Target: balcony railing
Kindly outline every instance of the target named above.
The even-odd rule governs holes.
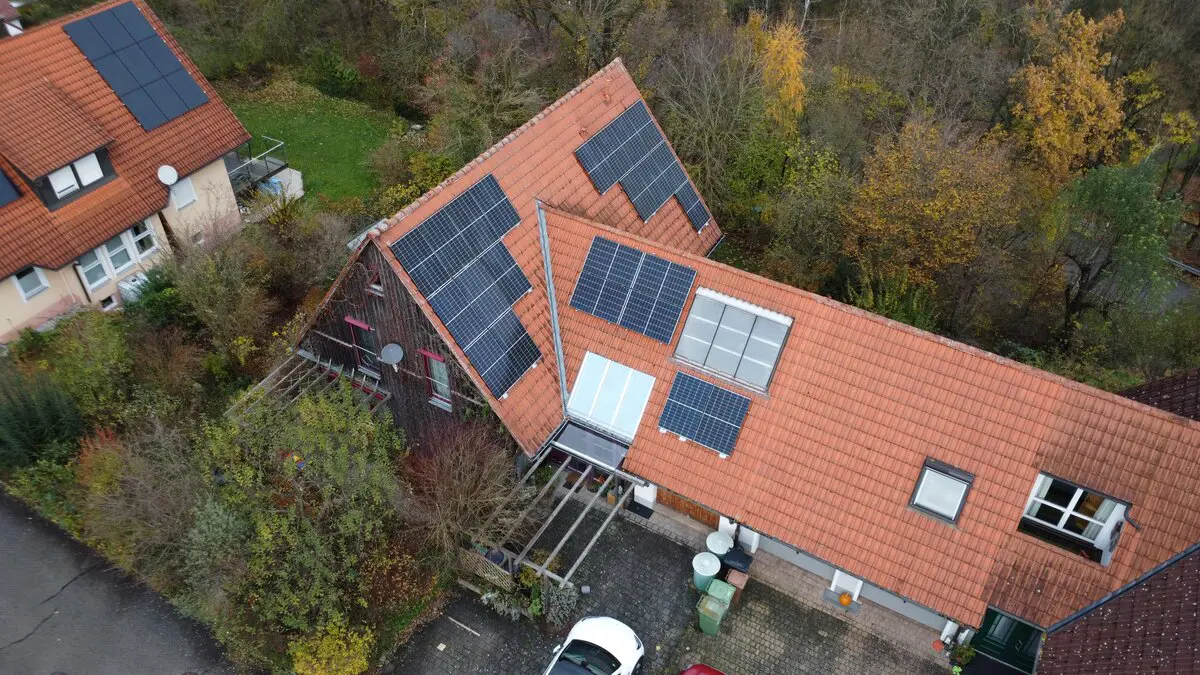
[[[269,137],[263,136],[256,139],[252,139],[235,150],[227,154],[224,159],[229,177],[235,194],[242,195],[251,191],[261,183],[288,167],[285,142]]]

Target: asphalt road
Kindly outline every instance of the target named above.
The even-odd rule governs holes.
[[[102,559],[6,495],[0,494],[0,673],[18,675],[213,675],[234,672],[207,631],[199,624],[184,618],[168,603],[150,589],[109,566]]]

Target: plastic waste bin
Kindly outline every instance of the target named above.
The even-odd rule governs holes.
[[[726,582],[719,579],[715,579],[711,581],[707,590],[707,594],[712,596],[728,605],[732,605],[732,601],[735,591],[734,587]]]
[[[706,539],[706,544],[707,550],[717,556],[720,560],[724,561],[726,555],[733,546],[734,543],[732,537],[722,532],[717,531],[708,535]]]
[[[697,605],[698,619],[701,630],[707,635],[714,636],[718,634],[721,622],[729,607],[728,603],[723,602],[713,596],[705,594]]]
[[[703,552],[696,555],[693,559],[694,583],[697,589],[703,592],[707,590],[711,582],[719,572],[721,564],[719,559],[713,554],[708,552]]]

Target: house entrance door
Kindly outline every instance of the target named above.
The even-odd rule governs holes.
[[[979,651],[1013,667],[1032,674],[1042,634],[1038,628],[990,608],[985,615],[982,626],[972,641],[972,645]]]

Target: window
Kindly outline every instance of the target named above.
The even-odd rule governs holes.
[[[123,234],[119,234],[105,243],[104,248],[110,264],[114,273],[118,273],[132,265],[133,261]]]
[[[381,276],[379,270],[370,270],[370,274],[366,289],[367,292],[378,297],[384,297],[384,290],[381,281]]]
[[[117,306],[116,297],[115,295],[111,295],[100,300],[100,306],[103,311],[109,311],[115,309]]]
[[[144,257],[154,252],[158,246],[151,227],[144,222],[136,224],[131,230],[131,234],[134,245],[139,257]]]
[[[426,350],[420,350],[423,357],[428,389],[429,401],[432,404],[447,410],[451,410],[451,392],[448,368],[443,358]]]
[[[60,199],[79,190],[79,185],[71,167],[67,166],[50,173],[48,177],[55,196]]]
[[[78,262],[89,287],[93,289],[101,285],[110,278],[109,274],[103,262],[96,251],[90,251],[78,259]]]
[[[170,189],[172,203],[177,210],[180,210],[196,201],[197,197],[191,177],[179,179]]]
[[[30,267],[14,275],[15,280],[24,300],[28,300],[50,287],[41,269],[36,267]]]
[[[104,177],[104,171],[95,153],[92,153],[76,161],[71,165],[74,169],[79,182],[80,186],[87,186],[97,182]]]
[[[655,381],[653,377],[590,352],[585,355],[568,402],[568,414],[612,432],[621,438],[630,441],[634,438]]]
[[[202,230],[194,232],[191,236],[191,240],[194,245],[199,245],[203,244],[204,240],[204,233]]]
[[[966,495],[973,480],[973,476],[935,460],[928,459],[923,467],[910,503],[914,508],[933,516],[954,523],[957,519],[965,502]]]
[[[356,359],[359,369],[377,379],[379,378],[378,351],[374,330],[367,324],[348,316],[344,319],[350,327],[354,346]]]
[[[675,354],[679,358],[698,364],[756,388],[766,389],[792,321],[789,317],[701,287],[697,292]]]
[[[1034,521],[1039,525],[1085,540],[1099,546],[1107,544],[1114,525],[1124,514],[1124,505],[1097,493],[1040,473],[1025,509],[1024,517]]]

